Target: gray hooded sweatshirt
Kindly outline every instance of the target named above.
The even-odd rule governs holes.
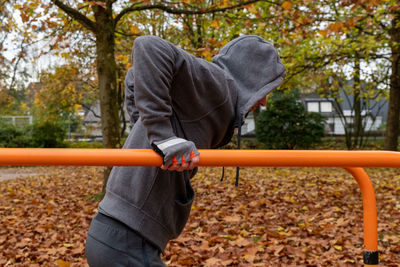
[[[183,50],[164,40],[154,36],[144,36],[135,39],[133,51],[133,67],[128,72],[125,80],[126,102],[131,121],[134,125],[124,145],[124,149],[149,149],[154,141],[161,141],[174,136],[193,141],[198,149],[217,148],[224,145],[230,141],[235,127],[239,127],[252,106],[282,83],[285,73],[284,67],[274,46],[257,36],[242,36],[228,43],[214,59],[212,63],[188,54]],[[196,170],[180,172],[162,170],[158,167],[113,167],[108,182],[105,196],[99,205],[100,212],[119,220],[140,234],[163,251],[168,241],[179,236],[188,219],[194,197],[194,193],[189,179],[194,176]]]

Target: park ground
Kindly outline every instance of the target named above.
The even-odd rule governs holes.
[[[221,168],[201,168],[192,182],[196,195],[189,221],[180,237],[170,242],[165,252],[164,261],[170,266],[362,266],[363,237],[362,216],[362,203],[360,191],[354,179],[343,170],[334,168],[242,168],[239,187],[234,186],[234,168],[227,168],[224,182],[219,181]],[[87,266],[84,254],[84,242],[91,219],[97,211],[97,202],[89,197],[101,191],[102,179],[102,167],[0,167],[0,235],[0,266]],[[400,266],[400,169],[366,169],[374,185],[377,201],[380,262],[382,266]]]

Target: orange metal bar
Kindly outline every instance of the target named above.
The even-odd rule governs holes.
[[[366,151],[310,150],[199,150],[200,154],[200,166],[263,166],[286,167],[391,167],[396,168],[400,167],[400,152],[378,151]],[[162,161],[160,155],[149,149],[52,149],[30,148],[0,148],[0,165],[55,165],[100,166],[161,166]]]
[[[400,153],[385,151],[352,151],[304,150],[207,150],[200,150],[200,166],[252,166],[297,167],[343,167],[354,176],[361,190],[363,201],[364,239],[364,261],[367,266],[377,266],[378,258],[377,245],[378,247],[377,218],[376,201],[372,184],[368,176],[361,167],[391,167],[396,168],[400,167]],[[69,165],[92,166],[160,166],[162,162],[161,156],[149,149],[42,149],[0,148],[0,165]]]

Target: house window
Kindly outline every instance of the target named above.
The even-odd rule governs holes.
[[[320,108],[321,112],[332,112],[332,103],[330,102],[321,102],[320,104]]]
[[[307,110],[308,112],[312,112],[331,113],[332,111],[332,103],[328,101],[309,101],[311,102],[307,102]]]
[[[307,108],[308,112],[319,112],[319,102],[307,102]]]

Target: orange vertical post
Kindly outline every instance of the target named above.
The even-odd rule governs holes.
[[[379,261],[378,248],[377,214],[376,200],[372,183],[364,169],[360,168],[344,168],[350,173],[351,173],[356,180],[360,188],[362,196],[363,202],[363,206],[364,246],[364,262],[365,266],[378,266]]]

